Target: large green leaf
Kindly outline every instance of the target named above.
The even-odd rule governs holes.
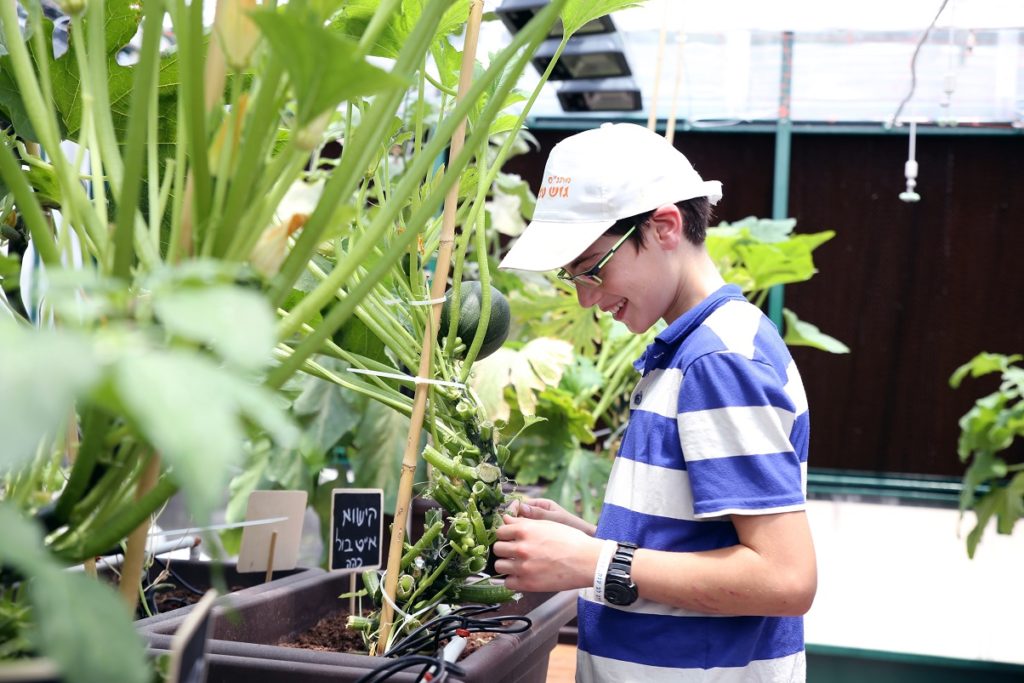
[[[1024,514],[1024,471],[1014,476],[1007,485],[995,487],[981,498],[975,506],[976,524],[968,536],[967,541],[968,556],[973,557],[985,530],[991,518],[995,515],[997,522],[996,527],[997,533],[1007,535],[1012,534],[1016,523]]]
[[[564,455],[567,459],[566,466],[558,478],[548,488],[547,495],[558,502],[565,508],[592,522],[596,522],[600,513],[602,497],[611,469],[611,461],[593,452],[577,448]]]
[[[211,286],[165,291],[154,296],[154,308],[162,324],[173,334],[209,345],[221,358],[240,368],[258,369],[267,366],[272,360],[272,353],[275,343],[275,320],[264,297],[252,291],[230,286]]]
[[[9,56],[0,56],[0,116],[11,122],[18,136],[24,140],[38,142],[38,137],[31,123],[11,68]]]
[[[205,359],[180,352],[160,353],[153,352],[123,359],[117,366],[116,385],[125,411],[136,423],[147,439],[173,467],[172,472],[189,501],[189,508],[201,524],[208,519],[227,482],[228,467],[241,459],[244,436],[237,401],[227,392],[217,367]]]
[[[281,60],[287,71],[298,102],[296,121],[300,129],[320,115],[334,108],[343,101],[370,95],[393,88],[403,88],[408,85],[402,80],[381,69],[367,63],[360,55],[355,42],[322,26],[313,13],[280,13],[270,9],[250,14],[266,38],[275,57]]]
[[[383,488],[385,510],[393,510],[395,507],[401,474],[401,466],[410,426],[409,418],[389,407],[370,399],[365,399],[362,415],[350,452],[350,459],[354,476],[353,487]]]
[[[304,380],[304,388],[294,403],[294,413],[307,418],[306,434],[319,449],[326,452],[336,444],[344,435],[357,427],[360,421],[363,400],[354,395],[349,391],[333,383],[308,375]],[[318,359],[319,363],[339,372],[345,372],[340,363],[332,362],[328,359]]]
[[[574,358],[571,345],[560,339],[540,338],[529,341],[521,350],[503,348],[475,365],[471,382],[480,399],[486,413],[491,420],[508,420],[512,407],[505,399],[505,387],[510,386],[514,387],[518,411],[526,415],[536,415],[537,393],[549,387],[557,387],[564,371],[572,363]]]
[[[422,14],[425,0],[402,0],[399,10],[393,13],[370,50],[371,55],[392,58],[396,58],[407,41]],[[348,0],[342,9],[332,20],[332,29],[355,40],[361,37],[380,4],[380,0]],[[443,16],[436,32],[435,40],[439,42],[449,35],[460,32],[468,19],[470,0],[453,0]],[[450,63],[448,68],[440,69],[443,81],[447,84],[455,84],[450,78]],[[456,65],[454,72],[457,80],[458,69]]]
[[[982,454],[991,454],[1009,447],[1015,436],[1015,432],[1006,421],[1004,408],[1011,397],[1007,395],[999,391],[978,399],[975,404],[958,422],[961,430],[958,446],[959,455],[964,462],[973,453],[977,453],[974,466],[978,466],[979,459]],[[1004,476],[1005,472],[993,476]]]
[[[750,242],[736,248],[755,283],[755,289],[762,290],[776,285],[793,283],[809,280],[816,272],[810,253],[802,249],[792,247],[785,243],[768,244]]]
[[[115,681],[127,683],[148,683],[152,677],[146,658],[144,644],[121,600],[113,589],[81,573],[52,568],[34,576],[29,586],[30,600],[35,607],[38,630],[35,639],[37,648],[56,661],[66,683],[96,683],[100,681]]]
[[[10,471],[34,456],[40,440],[72,415],[75,398],[89,389],[100,376],[99,361],[87,341],[71,334],[49,331],[30,331],[19,327],[7,317],[0,315],[0,383],[3,407],[0,411],[0,432],[3,444],[0,448],[0,473]]]
[[[220,498],[227,480],[229,467],[240,462],[245,435],[241,417],[248,416],[286,445],[295,440],[297,431],[284,414],[283,408],[259,385],[238,379],[205,358],[181,351],[142,353],[124,358],[117,364],[114,381],[120,398],[121,408],[135,423],[146,438],[173,466],[172,473],[189,498],[190,509],[201,522],[206,520]]]
[[[123,140],[127,130],[131,93],[134,86],[134,66],[123,66],[117,62],[118,52],[127,45],[138,30],[141,17],[141,5],[131,0],[106,0],[104,4],[104,28],[108,93],[114,130],[119,140]],[[69,37],[69,49],[58,58],[54,58],[50,50],[44,56],[34,55],[36,59],[48,58],[55,103],[67,138],[76,139],[81,125],[82,101],[81,82],[77,62],[74,55],[74,42],[77,38],[73,32]],[[157,135],[161,156],[170,153],[176,137],[177,103],[177,89],[180,82],[177,52],[161,58],[159,62],[157,118],[159,129]],[[43,21],[43,29],[47,35],[46,45],[50,44],[53,26],[49,21]],[[85,18],[82,23],[86,33],[89,19]]]
[[[977,377],[994,372],[1005,372],[1012,364],[1024,359],[1024,356],[1017,354],[1011,356],[982,352],[958,368],[951,377],[949,382],[951,387],[955,388],[959,387],[962,381],[969,373],[971,377]]]
[[[26,576],[45,570],[53,561],[42,544],[42,528],[37,524],[24,518],[13,504],[0,501],[0,526],[4,531],[0,541],[0,565],[13,567]]]
[[[385,345],[358,316],[352,316],[333,337],[334,342],[340,347],[351,353],[389,365],[391,362],[387,355]]]
[[[516,319],[527,328],[520,338],[549,337],[563,339],[569,342],[577,353],[591,354],[602,337],[597,309],[581,307],[572,293],[557,286],[539,286],[531,285],[509,293],[511,308],[516,311]]]
[[[146,683],[151,679],[142,644],[122,601],[113,590],[80,572],[68,571],[54,562],[44,548],[41,528],[21,517],[12,506],[0,503],[0,527],[4,530],[0,548],[0,564],[14,567],[31,579],[26,582],[34,627],[30,635],[36,651],[56,661],[66,683],[96,683],[100,681],[123,681],[127,683]]]
[[[794,312],[784,307],[783,312],[785,323],[785,331],[784,342],[790,346],[806,346],[832,353],[840,354],[849,353],[850,349],[840,341],[820,331],[818,327],[810,323],[800,320]]]
[[[642,0],[568,0],[563,9],[561,15],[565,35],[570,36],[589,22],[618,10],[633,7],[638,7],[643,4]]]

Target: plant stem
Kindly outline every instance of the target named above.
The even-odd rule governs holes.
[[[549,5],[493,60],[483,78],[475,82],[464,100],[459,102],[450,117],[441,124],[435,137],[405,175],[395,192],[396,196],[410,196],[428,166],[451,137],[458,122],[464,119],[489,83],[500,76],[505,76],[481,117],[481,121],[490,121],[500,109],[517,76],[525,67],[532,52],[546,33],[544,22],[551,22],[562,3],[556,2]],[[417,227],[425,223],[473,156],[473,149],[487,137],[487,125],[478,125],[465,149],[450,162],[444,177],[410,221],[405,233],[397,236],[391,244],[391,253],[375,265],[369,276],[350,292],[346,299],[334,305],[315,334],[307,338],[288,362],[272,371],[268,379],[270,387],[279,387],[320,344],[346,321],[365,292],[384,276],[418,233]],[[346,282],[391,225],[401,207],[391,202],[378,213],[367,234],[343,263],[339,263],[324,282],[295,306],[287,318],[278,324],[278,339],[288,338],[303,322],[312,318],[335,294],[340,285]],[[299,242],[313,234],[307,223]],[[512,68],[506,72],[506,66],[515,54],[519,55]],[[314,221],[325,205],[323,200],[309,223]],[[288,258],[300,252],[298,242]],[[524,45],[529,45],[526,50],[519,52]]]
[[[237,231],[256,231],[256,240],[264,226],[241,225],[241,216],[251,198],[251,190],[264,166],[261,162],[266,156],[275,136],[275,123],[277,123],[279,91],[284,71],[281,63],[271,55],[259,83],[254,100],[248,108],[247,122],[243,130],[240,147],[240,155],[234,179],[229,190],[223,219],[224,225],[235,226]],[[214,248],[214,255],[221,256],[227,253],[231,244],[229,233],[221,230]]]
[[[151,99],[151,89],[155,87],[155,73],[162,27],[163,5],[157,2],[145,2],[143,6],[143,35],[139,62],[135,69],[126,144],[125,165],[125,176],[119,196],[115,234],[113,275],[129,281],[135,253],[134,246],[134,231],[135,213],[138,203],[146,149],[146,126],[149,119],[148,110]]]
[[[54,553],[59,557],[72,563],[80,562],[84,559],[105,553],[124,538],[170,498],[177,490],[177,485],[165,474],[149,491],[119,515],[109,520],[108,524],[91,531],[87,534],[75,533],[59,548],[53,547]]]
[[[284,196],[300,176],[307,161],[306,154],[293,146],[288,151],[284,151],[275,158],[266,174],[267,178],[277,182],[257,191],[256,197],[262,198],[254,204],[253,208],[244,215],[240,225],[235,226],[235,236],[225,257],[230,260],[244,260],[251,252],[264,230],[274,219],[274,215]]]
[[[402,89],[394,89],[376,94],[370,112],[361,121],[356,134],[346,137],[341,164],[325,186],[323,196],[296,244],[286,259],[270,295],[273,304],[278,307],[284,301],[316,247],[339,201],[351,195],[382,140],[403,97]],[[391,74],[409,81],[419,66],[421,57],[433,40],[435,31],[448,5],[447,0],[429,0],[392,68]],[[374,237],[374,241],[379,240],[383,233],[383,226]],[[421,170],[412,181],[417,183],[423,174]],[[402,193],[400,184],[399,196],[410,196],[410,190]],[[450,131],[438,145],[451,137]]]
[[[490,283],[489,265],[487,259],[486,236],[486,222],[482,216],[489,185],[479,182],[477,186],[477,194],[472,213],[473,221],[466,228],[476,235],[477,260],[480,276],[481,295],[480,318],[474,337],[469,346],[463,364],[460,381],[466,384],[474,362],[479,354],[490,323],[492,293]],[[484,162],[487,142],[485,141],[478,157],[481,167]],[[478,166],[481,176],[483,169]]]
[[[186,6],[184,0],[177,0],[177,10],[174,16],[180,62],[183,71],[191,75],[179,90],[184,110],[185,131],[183,140],[187,143],[187,151],[190,161],[189,173],[192,182],[186,184],[185,201],[191,200],[190,205],[183,207],[183,219],[190,223],[191,235],[181,235],[191,244],[197,243],[197,236],[203,232],[199,227],[209,214],[211,178],[208,165],[207,150],[205,91],[205,58],[203,40],[204,33],[202,13],[202,3],[194,2]]]
[[[85,493],[98,457],[109,422],[96,408],[87,408],[82,418],[83,438],[66,485],[59,498],[55,512],[57,518],[62,521],[67,521],[73,508]]]
[[[185,238],[183,234],[187,180],[186,167],[185,144],[178,144],[176,148],[175,156],[171,214],[171,228],[166,255],[167,263],[177,263],[188,254],[184,253]],[[182,105],[182,98],[179,96],[178,105],[177,136],[179,140],[185,135],[185,126]]]
[[[85,32],[78,31],[77,36],[86,38],[88,71],[83,73],[83,87],[86,80],[93,99],[92,110],[98,148],[102,154],[103,167],[109,174],[111,192],[115,197],[120,195],[123,177],[123,163],[110,111],[107,65],[104,6],[104,1],[88,2],[85,18]],[[105,212],[103,226],[106,224]]]
[[[237,167],[235,156],[239,153],[235,141],[241,137],[236,133],[242,125],[245,108],[240,106],[242,91],[242,80],[237,74],[231,80],[230,104],[227,113],[221,118],[224,134],[217,163],[216,183],[210,217],[207,231],[204,237],[201,252],[205,258],[211,256],[221,226],[227,190],[230,184],[230,179]],[[242,230],[235,230],[236,234]]]

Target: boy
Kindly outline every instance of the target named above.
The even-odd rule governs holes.
[[[642,375],[630,399],[630,423],[613,466],[597,528],[546,499],[525,500],[498,531],[496,571],[505,574],[507,587],[531,592],[580,588],[577,681],[757,681],[787,683],[806,680],[802,621],[817,589],[814,550],[804,510],[809,419],[800,376],[774,325],[733,286],[725,284],[703,245],[711,205],[721,197],[721,183],[702,180],[684,156],[659,135],[633,124],[608,124],[570,137],[552,148],[533,221],[504,259],[500,267],[538,271],[562,267],[557,276],[574,284],[581,306],[597,306],[640,334],[663,318],[668,325],[635,364]]]

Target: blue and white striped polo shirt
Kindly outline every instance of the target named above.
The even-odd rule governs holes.
[[[804,509],[809,428],[808,410],[802,383],[793,360],[773,324],[732,285],[726,285],[672,323],[655,340],[636,364],[643,375],[631,397],[631,419],[608,483],[597,536],[636,543],[640,547],[671,551],[699,551],[735,545],[739,540],[729,515],[774,513]],[[805,675],[802,617],[746,617],[714,616],[641,600],[625,608],[595,603],[592,589],[586,589],[579,598],[579,647],[577,680],[657,683],[668,681],[731,683],[804,681]]]

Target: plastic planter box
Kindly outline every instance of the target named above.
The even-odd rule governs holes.
[[[327,614],[342,608],[344,603],[337,597],[349,590],[349,575],[322,574],[253,595],[241,596],[232,604],[236,613],[229,618],[223,607],[215,608],[212,634],[208,649],[210,660],[208,683],[267,683],[300,680],[306,683],[355,681],[383,663],[382,659],[364,655],[316,651],[276,646],[277,642],[306,630]],[[521,634],[500,634],[493,640],[458,663],[467,673],[466,681],[484,683],[545,683],[550,653],[557,643],[559,628],[576,615],[577,591],[566,591],[561,593],[526,594],[522,600],[504,607],[504,614],[526,614],[532,621],[531,629]],[[156,651],[169,649],[172,636],[182,619],[169,619],[157,624],[146,633],[151,649]],[[414,672],[391,677],[396,681],[415,681]]]
[[[220,576],[224,584],[229,588],[233,586],[243,586],[242,590],[234,591],[228,594],[228,599],[232,601],[266,591],[314,576],[325,574],[324,570],[317,568],[298,568],[273,573],[271,582],[265,582],[265,572],[239,573],[234,565],[219,565],[215,562],[195,560],[169,560],[171,569],[184,581],[201,590],[212,587],[215,575],[214,566],[219,567]],[[136,627],[140,632],[145,632],[159,624],[172,619],[180,620],[192,610],[193,605],[189,605],[137,620]],[[146,581],[152,581],[162,572],[162,567],[154,563],[149,569]]]

